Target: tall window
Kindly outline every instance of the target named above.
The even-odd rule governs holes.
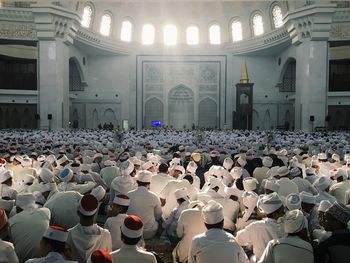
[[[176,45],[177,41],[177,29],[175,25],[170,25],[172,24],[164,26],[164,44],[167,45]]]
[[[283,76],[282,82],[282,86],[280,88],[280,92],[295,92],[296,80],[296,62],[293,58],[288,64],[285,72]]]
[[[155,35],[155,29],[153,25],[149,24],[145,24],[143,27],[142,32],[142,44],[147,45],[152,45],[154,43]]]
[[[198,45],[199,43],[199,32],[198,27],[194,26],[189,26],[186,31],[186,36],[187,44],[190,45]]]
[[[221,44],[221,33],[220,26],[217,24],[213,24],[215,25],[211,25],[209,29],[209,38],[210,44],[217,45]]]
[[[88,5],[84,7],[82,17],[81,25],[86,28],[89,28],[91,24],[93,11],[92,7],[89,5]]]
[[[259,14],[255,14],[252,19],[253,30],[254,36],[258,36],[263,34],[264,32],[263,23],[263,19],[261,15]]]
[[[232,25],[231,26],[232,34],[232,38],[233,42],[242,40],[243,39],[242,32],[242,23],[239,21],[233,21]]]
[[[109,14],[105,14],[102,16],[100,28],[100,33],[105,36],[109,36],[110,35],[112,19],[110,15]]]
[[[276,28],[281,28],[279,27],[283,26],[283,17],[281,8],[277,5],[275,5],[272,10],[272,14],[274,26]]]
[[[127,20],[122,22],[121,33],[121,37],[120,35],[121,40],[126,42],[130,42],[132,37],[132,27],[133,27],[131,22]]]

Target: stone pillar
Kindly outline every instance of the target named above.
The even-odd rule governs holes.
[[[51,41],[39,41],[39,55],[38,59],[39,65],[39,101],[40,126],[41,129],[52,129],[69,128],[69,53],[68,46],[59,39]],[[52,114],[52,120],[48,120],[48,114]]]
[[[81,19],[74,11],[53,5],[46,5],[34,4],[32,7],[37,33],[39,54],[38,55],[38,70],[39,74],[38,87],[39,94],[38,99],[38,111],[40,115],[40,129],[56,129],[69,128],[69,46],[73,44],[73,39],[77,30],[77,25]],[[53,118],[49,121],[49,115]]]
[[[295,128],[306,131],[312,131],[313,128],[318,127],[325,127],[325,118],[327,110],[327,90],[328,86],[327,81],[328,47],[328,42],[324,41],[310,41],[305,41],[296,48],[296,83],[295,106]],[[310,116],[314,116],[314,121],[310,121]]]
[[[293,10],[287,13],[284,18],[285,23],[293,43],[296,47],[296,81],[295,104],[295,130],[311,131],[316,127],[325,127],[325,116],[327,115],[328,65],[328,42],[330,29],[332,21],[332,16],[335,10],[336,5],[330,4],[326,1],[316,2],[316,3]]]

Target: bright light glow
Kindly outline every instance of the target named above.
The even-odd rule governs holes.
[[[142,44],[145,45],[152,45],[154,43],[155,35],[155,29],[153,25],[149,24],[145,24],[143,27],[142,32]]]
[[[120,35],[121,40],[126,42],[130,42],[132,37],[132,23],[129,21],[124,21],[122,22],[121,33],[121,37]]]
[[[275,28],[279,28],[283,26],[283,16],[281,8],[277,5],[275,5],[272,10],[273,21]]]
[[[258,36],[263,34],[264,32],[263,23],[263,19],[261,15],[259,14],[255,14],[253,17],[252,22],[253,20],[253,28],[254,36]]]
[[[240,21],[234,21],[231,26],[232,32],[232,38],[233,42],[242,40],[243,39],[242,32],[242,25]]]
[[[109,14],[105,14],[102,16],[100,28],[100,33],[105,36],[109,36],[110,35],[111,27],[112,18],[111,17]]]
[[[221,44],[221,33],[220,26],[217,24],[213,24],[215,25],[211,25],[209,29],[209,38],[210,44],[217,45]]]
[[[91,6],[88,5],[84,7],[82,17],[81,25],[86,28],[89,28],[91,24],[92,19],[92,15],[93,11]]]
[[[172,24],[164,26],[164,44],[167,45],[176,45],[177,41],[177,29],[175,25],[170,25]]]
[[[194,26],[189,26],[186,31],[186,36],[187,44],[190,45],[198,45],[199,43],[199,32],[198,27]]]

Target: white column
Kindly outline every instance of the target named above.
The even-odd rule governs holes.
[[[39,41],[39,101],[40,123],[40,129],[46,129],[50,128],[54,130],[56,129],[69,128],[69,52],[68,47],[60,38],[55,40]],[[52,114],[52,120],[48,121],[48,114]]]
[[[311,131],[312,127],[325,126],[325,118],[327,110],[327,76],[328,54],[328,45],[327,41],[317,41],[305,40],[303,43],[296,47],[297,51],[296,58],[296,89],[295,112],[295,128],[307,131]],[[313,124],[310,120],[310,116],[314,116],[315,120]]]

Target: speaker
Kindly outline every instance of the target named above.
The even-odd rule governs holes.
[[[35,114],[35,120],[40,120],[40,115],[39,114]]]
[[[310,117],[310,121],[312,122],[316,119],[315,118],[312,114]]]
[[[325,121],[328,122],[331,120],[331,116],[329,115],[328,114],[325,118]]]
[[[48,118],[47,116],[48,120],[52,120],[52,114],[48,114]]]

